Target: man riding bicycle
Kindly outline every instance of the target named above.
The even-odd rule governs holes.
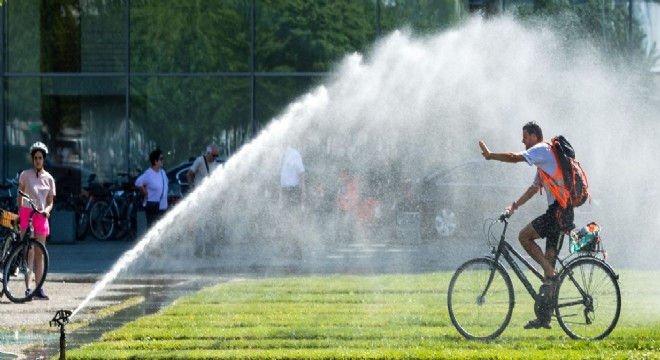
[[[538,168],[532,185],[523,193],[521,197],[506,208],[511,214],[530,199],[544,187],[549,206],[546,212],[536,218],[530,223],[523,227],[519,234],[519,240],[522,246],[526,251],[543,269],[545,277],[544,283],[548,298],[552,297],[558,280],[555,271],[555,261],[558,249],[557,244],[561,232],[567,232],[574,228],[574,215],[572,206],[563,208],[556,199],[552,187],[558,185],[546,180],[551,178],[559,169],[554,155],[549,143],[543,141],[543,133],[539,125],[534,122],[529,122],[523,126],[523,135],[522,142],[525,146],[525,151],[518,153],[507,152],[503,153],[494,153],[490,151],[483,141],[479,142],[485,160],[496,160],[510,163],[525,162]],[[550,330],[550,318],[549,313],[543,316],[537,315],[537,319],[532,320],[524,327],[528,329],[546,328]],[[544,254],[541,248],[535,241],[540,238],[546,238],[546,250]]]

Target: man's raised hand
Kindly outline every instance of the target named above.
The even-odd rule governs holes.
[[[481,147],[483,157],[487,160],[490,160],[490,151],[483,141],[480,140],[479,143],[480,149]]]

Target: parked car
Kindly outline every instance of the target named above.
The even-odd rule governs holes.
[[[169,191],[168,198],[169,204],[174,205],[188,192],[188,184],[186,174],[190,169],[196,158],[197,157],[192,157],[185,161],[180,163],[166,171],[168,182]],[[223,164],[229,159],[225,156],[220,156],[215,160],[220,166]]]
[[[419,211],[421,215],[421,233],[423,238],[483,238],[483,224],[486,219],[496,217],[507,206],[520,197],[525,190],[531,185],[536,168],[526,168],[523,163],[514,167],[510,164],[480,160],[468,161],[457,164],[446,164],[416,181],[407,202],[408,211]],[[538,207],[538,210],[529,210],[541,213],[547,205],[544,193],[541,201],[530,201],[526,208]],[[519,217],[513,221],[530,221],[529,217]],[[406,211],[405,206],[397,211]]]

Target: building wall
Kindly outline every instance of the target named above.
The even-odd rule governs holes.
[[[378,0],[305,1],[301,0],[23,0],[5,2],[1,8],[3,25],[3,54],[2,169],[5,178],[31,165],[27,149],[34,141],[42,141],[50,147],[49,168],[57,177],[66,176],[76,184],[86,183],[78,173],[96,172],[102,181],[114,181],[122,171],[137,174],[138,168],[148,167],[147,155],[158,146],[166,153],[165,168],[173,166],[201,153],[208,142],[215,141],[226,155],[231,155],[292,100],[326,78],[345,54],[366,50],[379,36],[406,24],[414,31],[427,32],[456,24],[466,14],[466,2],[462,0]]]

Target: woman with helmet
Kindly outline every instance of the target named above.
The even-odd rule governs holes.
[[[41,142],[36,142],[30,148],[30,153],[32,161],[32,168],[24,171],[20,174],[19,181],[19,189],[33,199],[41,213],[34,214],[33,219],[34,235],[37,240],[45,246],[46,238],[50,232],[48,219],[53,208],[54,199],[56,194],[54,178],[44,169],[45,160],[48,153],[48,148]],[[21,233],[21,237],[25,234],[32,209],[28,203],[23,201],[23,197],[19,195],[18,199]],[[36,258],[34,271],[37,284],[40,280],[43,270],[36,268],[41,266],[42,262]],[[49,298],[41,287],[38,292],[34,294],[34,299],[43,300],[48,300]],[[35,256],[42,256],[40,253]]]

